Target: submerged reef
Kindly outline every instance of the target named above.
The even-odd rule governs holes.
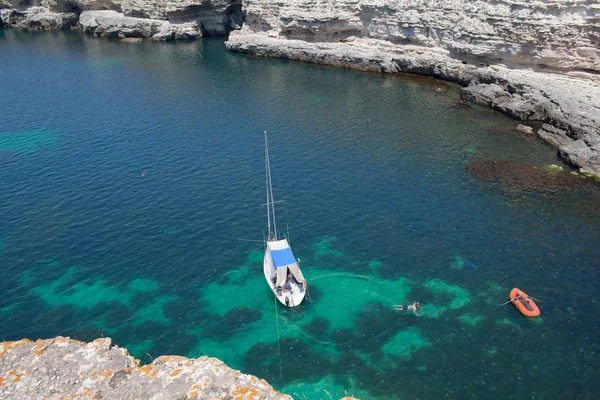
[[[312,250],[304,253],[305,276],[310,283],[309,292],[302,306],[294,309],[278,307],[260,272],[263,250],[252,250],[239,267],[223,272],[221,276],[202,285],[192,292],[165,290],[157,280],[145,278],[110,280],[108,274],[84,274],[86,268],[64,265],[58,260],[43,260],[44,275],[29,270],[22,273],[19,284],[47,309],[42,324],[46,330],[29,332],[38,337],[47,332],[57,332],[88,341],[105,334],[122,342],[132,356],[150,362],[156,355],[170,352],[187,356],[179,358],[184,366],[210,357],[226,362],[228,366],[268,380],[283,392],[303,398],[339,398],[349,393],[361,398],[388,395],[394,388],[376,387],[371,379],[391,376],[396,368],[408,368],[425,363],[430,351],[434,351],[439,341],[431,332],[430,324],[451,320],[458,321],[461,315],[468,314],[472,296],[454,280],[430,279],[413,279],[396,274],[380,276],[383,261],[355,259],[357,272],[341,269],[354,257],[338,245],[335,237],[325,237],[312,246]],[[158,367],[156,362],[141,368],[132,360],[123,366],[126,372],[113,372],[101,386],[94,386],[104,398],[121,398],[103,389],[114,375],[128,379],[140,379],[133,369],[142,368],[149,377]],[[182,397],[195,383],[190,379],[181,384],[167,377],[183,375],[179,363],[166,372],[157,372],[158,379],[167,379],[167,389],[180,385]],[[5,358],[0,353],[0,377],[8,382],[10,372],[28,368]],[[395,304],[408,304],[417,299],[425,303],[418,316],[393,310]],[[94,369],[105,371],[109,368],[101,365],[77,370],[92,374]],[[77,361],[79,349],[59,355]],[[0,309],[0,317],[14,311],[18,305]],[[169,337],[176,331],[176,339],[167,344],[157,337]],[[26,341],[15,342],[30,349],[37,344]],[[453,260],[468,266],[472,262],[456,256]],[[66,346],[60,338],[48,348]],[[337,376],[331,370],[353,367]],[[64,379],[84,381],[88,375]],[[86,320],[82,327],[68,321]],[[72,340],[69,345],[88,346]],[[159,393],[164,383],[157,384]],[[82,388],[77,385],[72,394]]]
[[[594,181],[564,172],[546,168],[537,168],[529,164],[507,161],[485,160],[479,160],[468,164],[466,168],[473,176],[481,180],[499,184],[501,188],[516,190],[547,191],[556,191],[568,189],[576,189]]]
[[[29,130],[27,131],[19,131],[0,134],[0,153],[15,153],[28,156],[36,153],[41,148],[54,146],[57,142],[57,138],[53,133],[46,130]]]

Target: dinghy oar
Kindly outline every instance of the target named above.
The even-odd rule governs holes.
[[[503,306],[513,301],[513,300],[510,300],[506,302],[498,305],[499,306]],[[514,300],[515,300],[519,299],[520,297],[521,296],[516,296]]]

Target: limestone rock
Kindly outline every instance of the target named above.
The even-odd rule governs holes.
[[[138,360],[130,356],[126,349],[113,345],[110,338],[97,339],[90,344],[62,337],[32,342],[26,338],[21,341],[0,343],[0,399],[70,398],[125,399],[203,399],[222,398],[275,400],[292,398],[277,392],[265,381],[229,368],[222,362],[214,358],[204,357],[193,359],[177,356],[160,356],[150,365],[140,366]]]
[[[92,33],[99,36],[129,38],[153,38],[158,40],[181,39],[194,39],[202,35],[196,22],[181,23],[171,23],[167,21],[143,18],[127,17],[122,14],[115,11],[106,10],[104,11],[85,11],[81,13],[79,20],[79,24],[86,33]]]
[[[538,130],[537,134],[541,137],[557,147],[569,145],[573,142],[573,139],[568,136],[566,131],[555,127],[549,124],[543,124],[541,128]]]
[[[559,151],[562,157],[568,162],[574,165],[577,165],[585,168],[590,162],[594,157],[594,153],[590,147],[582,140],[575,140],[570,143],[563,145],[559,147]]]
[[[553,68],[591,70],[600,71],[598,26],[600,6],[595,0],[541,0],[532,2],[469,0],[295,0],[276,2],[269,0],[244,0],[243,6],[246,17],[245,25],[254,32],[278,31],[280,37],[315,42],[339,41],[350,36],[378,39],[397,44],[408,44],[445,49],[456,58],[468,62],[487,62],[494,60],[517,65],[545,65]]]
[[[26,31],[49,30],[56,30],[69,29],[77,25],[77,15],[73,13],[60,13],[52,12],[48,9],[43,7],[31,7],[23,11],[8,9],[4,9],[0,10],[0,25],[14,26]]]
[[[167,21],[173,24],[193,23],[199,26],[198,30],[209,35],[225,35],[242,24],[243,20],[241,0],[212,0],[208,2],[197,0],[37,0],[32,3],[45,9],[49,13],[59,14],[64,13],[78,15],[86,11],[114,11],[129,17]],[[27,11],[32,2],[26,2],[22,0],[0,0],[0,9],[11,9],[15,11]],[[190,39],[189,30],[176,36],[186,39]],[[3,18],[5,25],[11,25]]]

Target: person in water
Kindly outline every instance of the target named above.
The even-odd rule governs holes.
[[[394,310],[401,311],[405,310],[409,310],[414,312],[417,317],[418,315],[417,309],[421,307],[419,302],[416,302],[411,305],[396,305],[394,306]]]

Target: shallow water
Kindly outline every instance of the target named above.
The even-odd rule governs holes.
[[[1,78],[0,177],[0,338],[6,340],[64,335],[87,341],[105,335],[145,362],[161,354],[217,356],[231,366],[266,379],[277,389],[302,399],[339,398],[346,392],[362,398],[398,399],[481,398],[595,398],[600,390],[598,347],[600,240],[600,189],[595,183],[559,191],[531,191],[477,180],[465,167],[476,160],[524,161],[540,168],[559,163],[554,150],[535,137],[513,131],[517,122],[488,109],[458,104],[458,86],[429,79],[381,76],[227,53],[221,39],[194,42],[128,44],[82,36],[76,32],[35,34],[0,29]],[[277,208],[280,233],[289,229],[294,250],[310,286],[310,297],[296,310],[277,307],[262,274],[262,236],[265,228],[263,130],[270,132],[271,164],[276,198],[287,200]],[[541,317],[531,320],[520,316],[512,306],[498,307],[515,285],[540,300]],[[424,306],[420,317],[392,310],[393,305],[419,300]]]

